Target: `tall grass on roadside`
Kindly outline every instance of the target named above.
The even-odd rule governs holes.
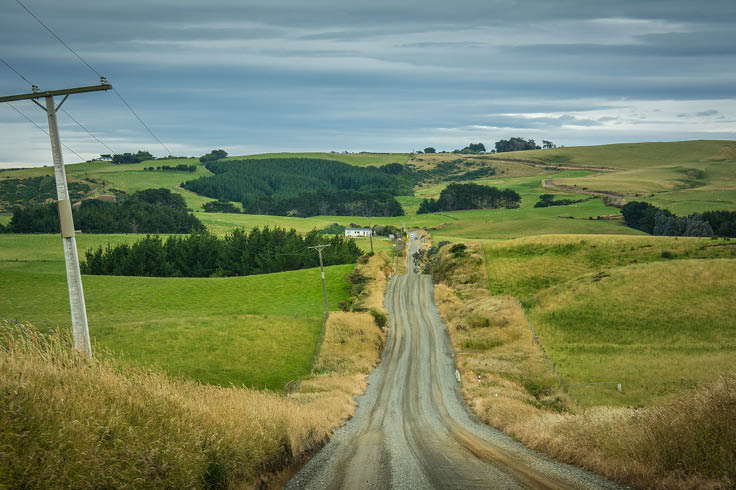
[[[122,369],[105,360],[88,361],[77,356],[71,348],[69,336],[58,332],[41,335],[28,326],[14,326],[4,323],[0,356],[0,487],[16,488],[236,488],[253,486],[265,474],[279,470],[325,440],[331,428],[343,418],[350,403],[351,393],[329,393],[308,404],[262,391],[208,386],[191,381],[171,379],[160,373],[138,369]]]
[[[540,412],[535,416],[504,429],[531,448],[542,451],[558,459],[594,470],[610,478],[642,488],[663,489],[690,489],[694,488],[727,489],[736,485],[736,374],[732,372],[711,383],[669,399],[657,405],[644,409],[597,407],[586,410],[579,414],[544,414]]]
[[[482,420],[511,435],[530,448],[541,451],[557,459],[595,471],[615,480],[642,488],[679,490],[696,488],[723,489],[736,487],[736,373],[732,370],[720,378],[642,409],[597,406],[583,409],[555,386],[548,363],[544,362],[537,346],[533,344],[523,314],[517,303],[504,296],[490,296],[477,272],[481,250],[471,244],[463,257],[452,257],[448,247],[442,249],[438,276],[445,282],[436,286],[435,296],[454,345],[459,351],[458,366],[463,378],[463,394],[471,408]]]

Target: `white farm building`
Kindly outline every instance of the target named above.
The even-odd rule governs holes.
[[[345,232],[345,237],[353,238],[358,237],[367,237],[371,236],[371,228],[346,228],[344,234]]]

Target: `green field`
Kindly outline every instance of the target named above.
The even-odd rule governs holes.
[[[636,406],[648,404],[659,398],[716,378],[736,364],[736,344],[732,335],[736,325],[736,304],[731,300],[736,287],[736,242],[692,238],[600,236],[568,236],[530,237],[488,244],[485,249],[490,288],[493,293],[513,295],[522,301],[549,355],[557,365],[573,398],[584,406],[604,404]],[[617,383],[622,383],[622,394],[616,391]]]
[[[497,154],[498,157],[527,158],[540,160],[545,163],[553,165],[588,167],[602,167],[616,169],[638,169],[644,167],[654,167],[670,165],[684,165],[695,162],[733,160],[736,142],[727,140],[694,140],[692,141],[633,143],[561,148],[513,152]]]
[[[111,355],[122,355],[126,362],[159,367],[169,373],[193,378],[203,382],[224,385],[233,384],[280,390],[286,381],[308,374],[320,330],[323,305],[319,268],[265,275],[225,278],[155,278],[100,276],[83,276],[90,333],[98,351],[109,350]],[[0,297],[0,318],[30,322],[45,330],[57,327],[68,328],[70,318],[61,244],[57,235],[9,235],[0,235],[0,283],[11,285]],[[337,309],[339,301],[347,298],[349,285],[345,277],[353,269],[352,265],[326,267],[330,309]],[[85,248],[107,243],[129,242],[141,237],[134,235],[80,235],[78,239],[80,255]]]

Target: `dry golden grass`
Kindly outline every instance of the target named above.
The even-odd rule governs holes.
[[[297,391],[287,396],[249,389],[216,387],[182,379],[172,379],[159,372],[122,366],[113,360],[83,360],[73,352],[68,333],[42,335],[29,326],[3,322],[0,331],[0,488],[193,488],[257,488],[281,486],[300,463],[329,439],[331,431],[354,413],[354,397],[365,389],[367,372],[378,362],[385,337],[369,313],[332,313],[317,363],[319,374],[302,382]],[[382,267],[387,258],[376,257],[370,268],[380,278],[369,285],[376,296],[386,282]]]
[[[385,252],[380,252],[371,257],[366,264],[362,264],[358,266],[358,270],[364,275],[372,279],[364,289],[360,302],[363,307],[377,310],[385,314],[384,299],[387,283],[392,273],[390,262]]]
[[[5,323],[3,345],[0,357],[2,410],[0,414],[0,488],[250,488],[258,486],[265,476],[297,460],[308,451],[323,443],[332,428],[346,416],[351,393],[332,392],[304,403],[297,397],[292,399],[256,390],[214,387],[179,379],[171,379],[160,373],[137,369],[122,369],[109,361],[87,361],[78,357],[70,348],[68,336],[58,333],[43,337],[26,326],[11,329],[11,325]]]
[[[511,161],[502,157],[494,155],[468,155],[448,153],[441,154],[417,154],[407,163],[413,165],[419,170],[431,170],[441,163],[446,162],[456,162],[483,163],[496,169],[496,175],[492,178],[513,177],[521,177],[545,174],[550,174],[554,175],[554,171],[543,168],[535,167],[518,162]],[[540,165],[544,162],[540,161]]]
[[[331,373],[342,375],[357,373],[367,374],[375,365],[380,355],[385,339],[383,331],[377,326],[372,316],[368,313],[340,312],[330,313],[324,340],[320,352],[320,357],[317,361],[314,369],[315,373]]]
[[[641,488],[664,489],[727,489],[736,486],[736,388],[736,374],[728,374],[716,381],[667,399],[647,409],[615,408],[602,406],[582,409],[556,387],[554,374],[538,348],[531,340],[523,313],[515,300],[506,296],[490,296],[477,270],[481,252],[478,246],[469,245],[464,257],[454,258],[443,248],[438,274],[444,282],[435,287],[435,296],[455,347],[458,351],[458,366],[463,378],[463,394],[472,410],[483,420],[518,439],[528,447],[544,452],[557,459],[595,471],[609,478]],[[550,238],[550,244],[557,243],[560,239]]]

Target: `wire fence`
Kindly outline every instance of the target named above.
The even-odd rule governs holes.
[[[565,391],[567,391],[560,372],[557,368],[556,364],[548,355],[529,318],[522,304],[517,298],[513,298],[522,312],[526,323],[532,335],[533,340],[538,346],[545,360],[549,364],[556,376],[559,386]]]

